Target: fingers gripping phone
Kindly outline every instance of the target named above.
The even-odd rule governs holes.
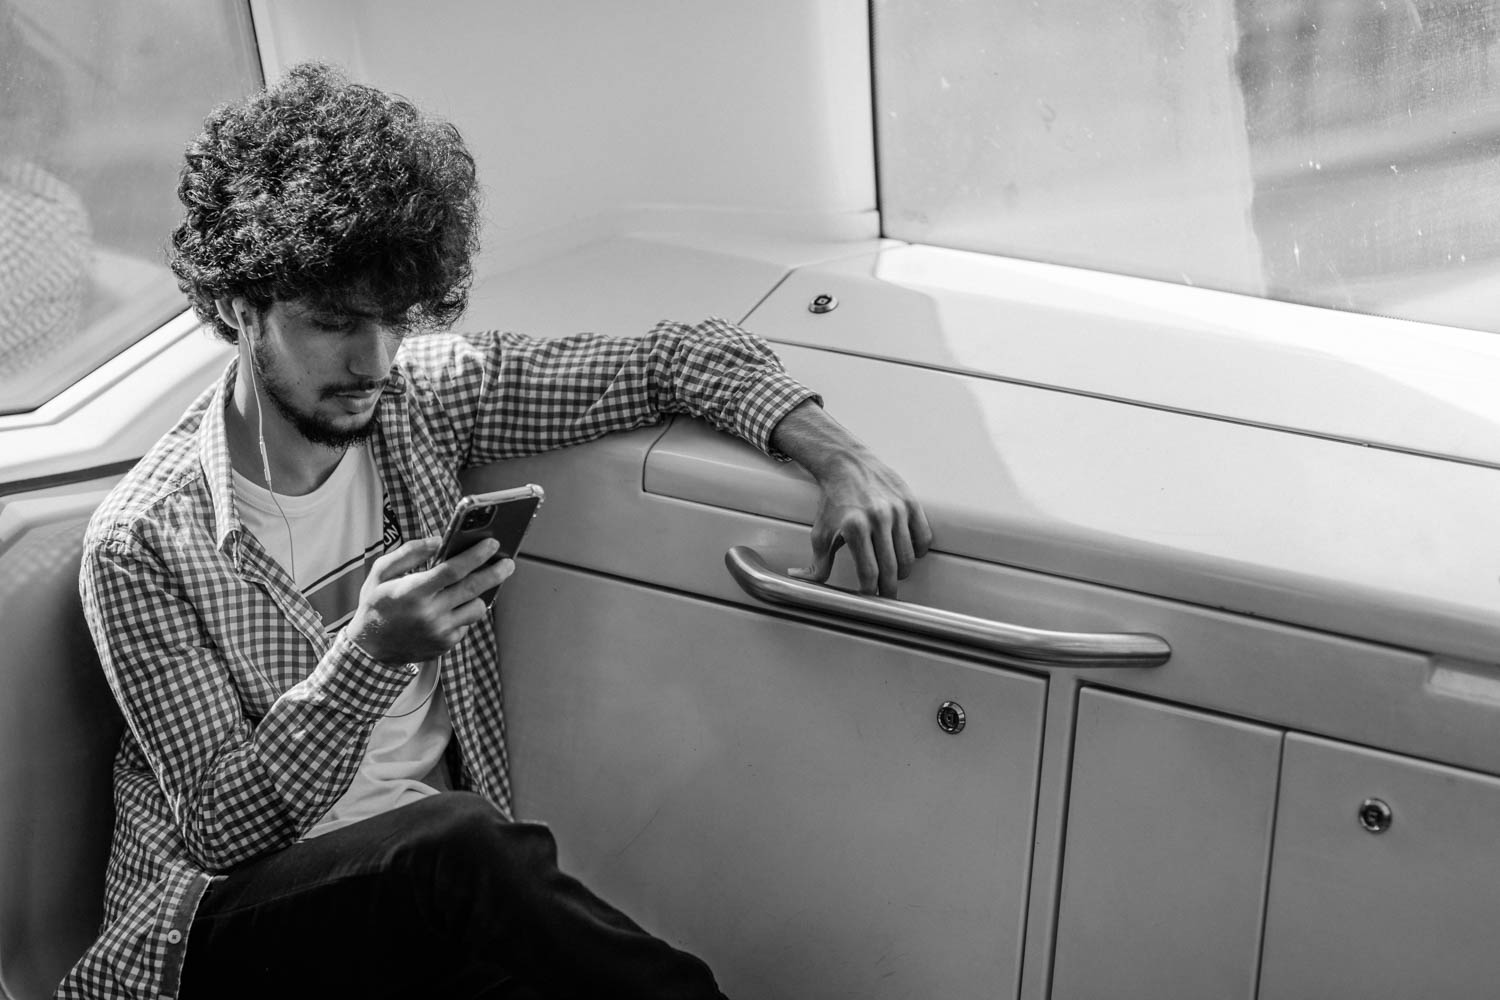
[[[534,483],[501,491],[464,496],[455,505],[433,565],[464,551],[485,538],[494,538],[499,544],[499,550],[486,566],[504,558],[512,558],[517,554],[523,537],[545,496],[543,489]],[[499,590],[498,586],[480,595],[487,607],[492,604]]]

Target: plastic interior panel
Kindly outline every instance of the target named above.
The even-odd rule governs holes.
[[[796,347],[779,350],[791,373],[824,393],[830,413],[903,474],[928,509],[938,550],[1427,651],[1490,662],[1500,646],[1496,549],[1483,543],[1500,502],[1500,472],[1065,393]],[[691,424],[679,422],[654,448],[647,462],[645,486],[652,493],[781,518],[807,521],[814,511],[812,485],[804,476],[783,472],[749,447]]]
[[[130,348],[33,413],[0,418],[0,483],[63,475],[138,459],[181,415],[186,408],[227,364],[232,354],[230,346],[199,327],[194,317],[185,314]]]
[[[488,207],[480,276],[522,260],[538,260],[537,247],[551,244],[553,254],[614,229],[617,213],[648,207],[703,213],[719,231],[762,225],[816,239],[848,232],[852,221],[866,238],[878,236],[872,129],[868,9],[861,1],[762,0],[756,4],[470,2],[463,0],[368,4],[347,0],[301,0],[294,4],[256,1],[252,8],[270,80],[295,61],[322,57],[348,66],[355,78],[411,97],[461,128],[475,156]]]
[[[927,246],[903,246],[799,269],[754,313],[751,323],[781,341],[1015,381],[1419,452],[1500,465],[1500,339],[1493,334],[1341,312],[1132,277]],[[833,294],[840,304],[831,313],[811,314],[806,306],[817,294]]]
[[[729,996],[798,998],[952,996],[1014,996],[1018,974],[1045,684],[1040,680],[524,559],[502,595],[498,620],[518,815],[547,821],[557,832],[565,866],[652,929],[704,955]],[[940,705],[951,698],[966,708],[967,727],[951,736],[935,720]]]
[[[1495,947],[1493,930],[1500,922],[1500,857],[1494,843],[1500,824],[1500,779],[1294,734],[1287,741],[1270,886],[1260,1000],[1303,1000],[1310,997],[1414,998],[1494,996],[1500,977],[1500,950]],[[1381,833],[1368,833],[1357,820],[1360,808],[1368,797],[1384,800],[1393,812],[1390,828]]]
[[[1172,996],[1254,1000],[1259,933],[1274,816],[1281,732],[1096,690],[1084,690],[1079,701],[1051,1000],[1155,1000]]]
[[[615,336],[641,336],[663,320],[696,323],[713,314],[738,322],[787,274],[784,266],[735,254],[687,248],[645,239],[624,238],[596,244],[538,265],[519,268],[475,283],[469,309],[458,328],[471,330],[496,329],[549,337],[588,331]]]
[[[58,980],[94,938],[101,915],[104,872],[112,823],[111,764],[123,725],[100,668],[83,619],[77,588],[83,526],[104,492],[91,487],[69,495],[0,501],[0,635],[5,639],[0,663],[6,695],[0,701],[0,800],[5,803],[6,821],[0,824],[0,984],[9,1000],[37,1000],[50,996]]]
[[[1087,672],[1092,681],[1165,699],[1500,774],[1500,709],[1486,665],[1449,663],[1438,688],[1430,658],[1417,653],[1016,567],[937,552],[922,560],[900,590],[901,599],[1045,629],[1154,632],[1170,641],[1174,655],[1162,668]],[[817,500],[804,475],[698,425],[677,421],[669,430],[647,429],[559,452],[498,463],[472,472],[469,487],[484,490],[536,481],[548,490],[547,512],[535,521],[525,549],[533,556],[760,610],[766,607],[744,593],[725,570],[724,553],[733,544],[751,545],[774,567],[806,566],[810,553],[807,527]],[[720,462],[719,475],[738,478],[746,492],[756,491],[756,504],[787,503],[785,519],[640,491],[640,464],[655,438],[683,444],[679,432],[715,445],[697,453],[705,462]],[[847,587],[854,583],[847,559],[839,559],[832,582]],[[1017,539],[1016,552],[1036,551],[1026,539]],[[821,621],[783,608],[779,614]],[[765,477],[787,480],[780,486],[766,484]],[[1457,682],[1469,677],[1472,694]]]

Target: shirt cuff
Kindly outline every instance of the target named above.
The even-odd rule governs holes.
[[[375,659],[341,630],[323,659],[306,680],[311,699],[351,713],[377,718],[383,716],[420,669],[419,664],[387,663]]]
[[[771,446],[771,435],[783,418],[803,403],[811,399],[822,407],[822,397],[780,369],[763,373],[746,392],[738,415],[740,436],[776,460],[782,462],[790,461],[791,457]]]

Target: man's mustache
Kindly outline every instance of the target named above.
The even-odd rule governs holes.
[[[365,393],[377,390],[381,390],[388,384],[388,380],[380,379],[329,387],[323,391],[325,396],[348,394]]]

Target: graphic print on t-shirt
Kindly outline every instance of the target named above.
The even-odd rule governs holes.
[[[322,484],[306,495],[274,495],[234,470],[235,505],[243,523],[262,544],[270,556],[292,575],[295,584],[322,618],[327,634],[336,633],[356,612],[362,585],[375,560],[401,543],[402,534],[367,447],[351,447]]]
[[[401,536],[389,499],[385,498],[383,504],[383,521],[381,537],[366,547],[362,553],[351,558],[327,572],[304,588],[304,595],[324,621],[326,634],[336,633],[352,616],[358,605],[360,592],[364,581],[376,559],[400,544]]]

